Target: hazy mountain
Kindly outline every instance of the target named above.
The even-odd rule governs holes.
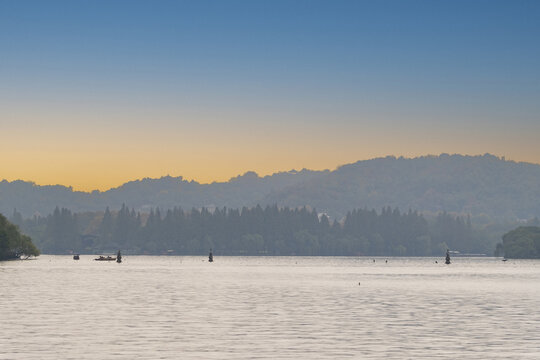
[[[411,159],[390,157],[357,162],[342,166],[333,171],[312,171],[308,170],[284,172],[262,177],[250,172],[221,183],[201,184],[194,181],[186,181],[179,177],[166,177],[133,181],[104,192],[79,192],[63,186],[40,186],[26,181],[0,182],[0,212],[9,215],[15,208],[25,216],[51,213],[55,206],[69,208],[73,211],[102,210],[107,206],[116,209],[124,203],[129,207],[144,211],[154,207],[166,209],[178,206],[188,210],[194,207],[221,207],[238,208],[245,206],[272,204],[294,207],[308,205],[337,218],[354,208],[372,208],[379,209],[385,206],[398,207],[404,211],[410,208],[428,212],[444,211],[479,215],[484,214],[492,218],[529,218],[540,215],[540,165],[508,161],[488,154],[481,156],[444,155],[428,156]]]
[[[485,214],[493,218],[526,219],[540,215],[540,165],[508,161],[488,154],[481,156],[443,155],[437,156],[429,156],[412,159],[390,157],[358,162],[343,166],[334,171],[305,183],[291,186],[276,194],[271,194],[265,197],[265,202],[291,206],[302,204],[308,204],[320,210],[327,210],[334,214],[341,215],[349,209],[363,207],[379,209],[383,206],[397,207],[403,210],[410,208],[422,211],[437,212],[444,211],[478,215]]]
[[[90,193],[77,191],[73,191],[72,188],[59,185],[49,186],[41,186],[34,183],[19,180],[11,182],[4,180],[0,182],[0,212],[10,216],[14,209],[27,217],[37,214],[45,215],[52,212],[56,206],[68,208],[75,212],[103,210],[108,206],[112,209],[120,208],[123,203],[132,208],[143,211],[158,207],[165,209],[176,207],[181,207],[188,210],[194,207],[221,207],[240,208],[244,206],[253,206],[262,201],[266,195],[277,192],[292,186],[329,172],[329,171],[292,170],[288,172],[280,172],[270,176],[260,177],[255,172],[248,172],[243,175],[232,178],[227,182],[207,184],[203,184],[193,181],[187,181],[180,177],[172,177],[168,176],[157,179],[146,178],[141,180],[132,181],[104,192],[94,191]]]

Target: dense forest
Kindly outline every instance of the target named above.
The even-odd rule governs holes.
[[[29,237],[20,233],[18,228],[7,220],[1,213],[0,216],[0,260],[17,259],[23,256],[39,256],[39,250],[34,245]]]
[[[358,209],[348,212],[343,221],[331,221],[327,215],[305,207],[292,209],[287,207],[270,206],[235,209],[194,209],[187,211],[177,208],[164,211],[156,209],[147,214],[142,214],[124,205],[117,211],[106,210],[101,212],[73,213],[65,208],[56,208],[52,214],[46,217],[35,217],[25,220],[20,213],[14,211],[12,220],[36,239],[37,243],[45,253],[90,253],[113,252],[119,249],[132,254],[169,254],[184,255],[205,254],[211,247],[217,255],[359,255],[410,256],[443,255],[447,248],[465,253],[492,253],[495,245],[483,234],[472,226],[469,218],[441,213],[429,221],[415,211],[402,212],[387,207],[378,212],[374,210]]]
[[[426,156],[413,159],[390,157],[362,161],[341,166],[332,171],[294,170],[261,177],[251,171],[225,182],[203,184],[178,177],[136,180],[106,191],[80,192],[64,186],[41,186],[25,181],[0,181],[0,213],[9,214],[16,208],[24,217],[45,216],[56,206],[67,208],[77,213],[102,211],[108,206],[112,209],[119,209],[123,203],[142,213],[158,208],[168,210],[177,206],[185,209],[198,208],[236,208],[262,206],[276,204],[280,207],[296,208],[305,206],[317,209],[336,219],[342,219],[349,210],[356,208],[380,209],[386,206],[403,209],[416,209],[424,214],[437,214],[444,211],[464,215],[470,214],[473,222],[487,224],[530,219],[540,215],[540,165],[510,161],[492,155],[468,156],[443,154],[439,156]]]
[[[497,246],[499,253],[502,249],[506,258],[519,258],[540,259],[540,227],[536,226],[523,226],[506,233],[503,237],[503,242]]]

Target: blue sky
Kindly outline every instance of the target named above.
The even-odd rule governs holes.
[[[151,175],[172,173],[206,181],[225,178],[251,169],[265,174],[294,167],[329,168],[351,161],[389,154],[412,156],[437,152],[476,153],[490,152],[518,160],[540,162],[540,104],[540,1],[47,1],[1,0],[0,11],[0,117],[4,131],[1,139],[20,165],[5,169],[4,178],[30,177],[47,182],[77,181],[75,176],[49,177],[23,170],[33,167],[30,143],[41,154],[48,152],[55,169],[66,166],[59,143],[68,148],[83,143],[77,154],[87,167],[101,155],[87,149],[101,147],[125,164],[122,181],[138,176],[122,158],[120,144],[132,152],[142,147],[154,149],[153,157],[163,159],[159,169],[144,163]],[[121,182],[119,173],[113,180],[92,179],[98,188]],[[200,145],[200,158],[182,161],[189,149]],[[324,147],[324,156],[311,154],[304,149]],[[228,149],[226,165],[219,168],[210,159],[223,163],[224,149]],[[179,146],[171,134],[176,134],[186,147]],[[215,174],[195,169],[215,167]],[[248,150],[259,156],[242,157]],[[286,147],[273,155],[272,148]]]

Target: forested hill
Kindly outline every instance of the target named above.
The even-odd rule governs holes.
[[[385,205],[402,209],[409,208],[436,213],[444,211],[478,215],[485,214],[494,219],[530,219],[540,214],[540,165],[509,161],[490,155],[476,156],[445,155],[431,156],[410,159],[389,157],[359,162],[343,166],[332,172],[306,183],[291,186],[278,193],[267,196],[264,202],[291,206],[306,203],[318,209],[327,209],[338,214],[355,207],[378,208]]]
[[[118,209],[124,203],[130,208],[141,211],[159,207],[165,209],[180,207],[185,209],[223,207],[236,208],[272,204],[291,207],[310,206],[335,218],[341,218],[351,209],[357,208],[380,209],[386,206],[436,213],[442,211],[476,215],[484,214],[493,219],[524,219],[540,216],[540,165],[510,161],[487,154],[482,156],[444,155],[426,156],[412,159],[389,157],[357,162],[342,166],[333,171],[312,171],[308,170],[283,172],[261,178],[252,171],[222,183],[202,184],[177,177],[167,177],[133,181],[111,190],[91,193],[77,192],[62,186],[40,186],[24,181],[0,181],[0,213],[11,214],[15,208],[26,217],[38,213],[45,215],[51,212],[56,206],[68,208],[76,212],[101,210],[107,206]]]

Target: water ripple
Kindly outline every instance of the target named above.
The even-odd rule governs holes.
[[[0,262],[0,282],[2,289],[0,300],[0,359],[296,359],[300,358],[319,359],[456,359],[540,359],[540,316],[537,310],[540,306],[540,261],[513,261],[506,264],[494,259],[456,259],[451,266],[435,264],[432,258],[390,258],[388,263],[365,258],[303,258],[241,257],[219,258],[212,265],[196,257],[127,257],[122,264],[93,262],[90,256],[82,256],[78,262],[61,256],[42,256],[37,261]]]

